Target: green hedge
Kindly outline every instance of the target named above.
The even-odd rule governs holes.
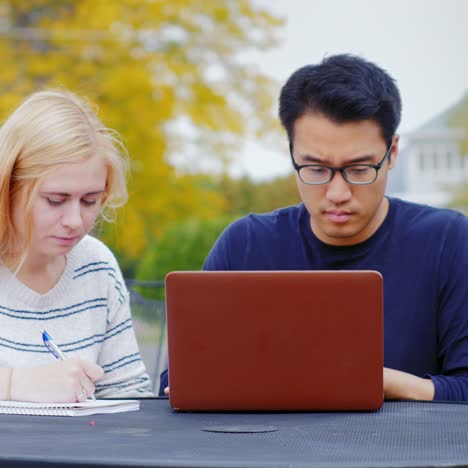
[[[197,219],[176,222],[168,226],[159,237],[146,251],[137,267],[135,278],[142,281],[163,280],[168,272],[176,270],[200,270],[206,257],[216,240],[227,225],[235,219],[231,216],[209,221]],[[151,291],[142,288],[141,294],[147,297],[162,299],[163,295],[161,291]]]

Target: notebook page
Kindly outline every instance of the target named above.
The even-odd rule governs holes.
[[[53,416],[81,416],[105,413],[112,413],[138,410],[140,405],[139,400],[89,400],[79,403],[37,403],[14,401],[0,401],[0,414],[13,414],[30,415]]]

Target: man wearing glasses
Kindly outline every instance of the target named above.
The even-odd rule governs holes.
[[[222,233],[205,261],[205,270],[378,270],[384,278],[384,391],[386,399],[403,399],[468,401],[468,219],[460,213],[384,197],[388,174],[397,162],[399,137],[396,132],[401,117],[401,99],[394,80],[381,68],[356,56],[338,55],[324,59],[320,64],[306,66],[294,72],[281,90],[279,116],[287,133],[299,192],[303,203],[260,215],[251,214],[234,222]]]

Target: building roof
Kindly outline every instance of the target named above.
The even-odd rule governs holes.
[[[447,109],[443,111],[425,123],[423,125],[407,135],[408,138],[412,140],[424,138],[425,139],[442,139],[446,138],[453,139],[462,139],[468,137],[468,122],[466,128],[458,128],[454,127],[452,120],[457,114],[464,113],[468,116],[468,90],[461,100]]]

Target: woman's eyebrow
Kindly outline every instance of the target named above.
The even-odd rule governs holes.
[[[58,196],[69,197],[73,195],[71,193],[50,191],[44,190],[46,191],[41,191],[42,194],[47,195],[54,195]],[[104,193],[105,190],[100,190],[96,191],[88,192],[87,193],[82,196],[98,195]]]

